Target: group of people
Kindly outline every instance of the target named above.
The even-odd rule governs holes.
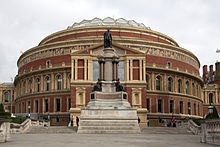
[[[162,124],[164,125],[162,126],[169,127],[176,127],[176,122],[175,117],[172,117],[169,123],[168,123],[166,119],[162,120],[163,119],[159,118],[159,122]]]
[[[76,126],[74,126],[74,116],[71,116],[70,119],[70,126],[76,129],[77,132],[79,125],[79,117],[77,115],[75,122],[76,120]]]

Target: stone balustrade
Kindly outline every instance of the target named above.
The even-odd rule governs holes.
[[[206,120],[202,122],[201,127],[201,136],[200,141],[204,143],[206,143],[220,145],[220,119],[215,119],[211,120]]]
[[[22,124],[17,124],[13,123],[9,124],[11,125],[10,128],[10,133],[24,133],[32,126],[31,121],[30,119],[26,119]]]
[[[201,133],[201,127],[197,125],[194,121],[190,119],[188,122],[188,130],[189,128],[190,132],[191,130],[194,135],[199,135],[197,134]]]
[[[4,119],[0,118],[0,142],[6,142],[10,140],[10,120],[8,119]]]

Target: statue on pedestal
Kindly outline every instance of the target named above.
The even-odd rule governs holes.
[[[100,79],[98,79],[98,80],[95,86],[94,86],[92,91],[94,92],[95,91],[102,91],[102,84]]]
[[[125,92],[124,88],[120,83],[119,79],[118,78],[115,84],[116,88],[116,92],[123,91]]]
[[[112,48],[112,36],[109,29],[107,29],[107,30],[104,34],[104,48]]]

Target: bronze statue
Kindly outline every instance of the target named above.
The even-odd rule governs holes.
[[[107,30],[104,34],[104,48],[112,48],[112,36],[108,28]]]

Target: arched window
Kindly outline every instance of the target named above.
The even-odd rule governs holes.
[[[61,75],[58,75],[57,78],[57,90],[61,90],[62,88],[62,79]]]
[[[195,95],[195,86],[193,82],[192,85],[192,95]]]
[[[180,78],[178,81],[178,92],[181,93],[182,91],[182,80]]]
[[[46,91],[49,91],[50,89],[50,77],[46,77]]]
[[[9,94],[10,93],[6,92],[4,94],[4,102],[9,102]]]
[[[169,77],[168,80],[168,91],[172,91],[173,83],[173,81],[171,77]]]
[[[161,78],[162,77],[158,76],[156,78],[156,90],[161,90]]]
[[[32,80],[29,80],[29,92],[32,93]]]
[[[146,73],[146,89],[149,90],[149,77]]]
[[[213,93],[209,93],[209,102],[210,104],[213,103]]]
[[[40,92],[40,80],[41,79],[37,78],[37,92]]]
[[[185,89],[186,87],[185,91],[186,89],[186,94],[189,94],[189,82],[187,80],[185,86],[186,86]]]

